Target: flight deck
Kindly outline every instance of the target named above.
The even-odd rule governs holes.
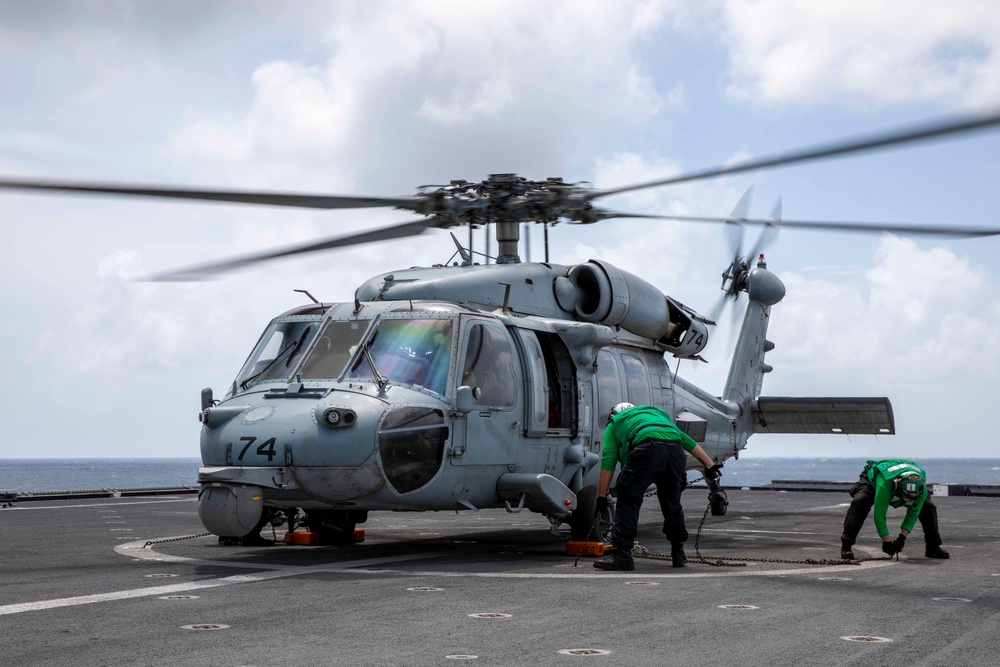
[[[839,538],[849,497],[846,493],[730,490],[728,514],[707,517],[697,543],[703,556],[755,559],[716,567],[696,561],[695,540],[707,501],[703,488],[685,492],[689,566],[678,570],[667,560],[637,559],[634,573],[594,571],[591,558],[566,556],[566,532],[552,533],[545,518],[528,512],[372,512],[365,525],[365,542],[350,546],[287,546],[280,527],[261,534],[277,543],[271,546],[220,546],[216,537],[204,534],[193,495],[78,498],[21,503],[0,510],[3,560],[0,612],[3,665],[33,665],[445,665],[464,660],[486,665],[690,664],[909,665],[995,664],[1000,632],[1000,497],[935,497],[949,561],[925,560],[919,526],[899,559],[884,559],[870,518],[855,548],[860,564],[824,564],[839,561]],[[655,500],[644,503],[637,541],[653,553],[669,552]],[[890,510],[890,527],[897,528],[903,513]]]

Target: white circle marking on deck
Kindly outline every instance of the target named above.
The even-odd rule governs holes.
[[[558,651],[558,654],[576,656],[597,656],[608,655],[611,653],[609,650],[589,648],[579,648],[575,649],[563,649]]]

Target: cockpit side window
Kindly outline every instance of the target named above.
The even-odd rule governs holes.
[[[478,403],[485,406],[508,408],[514,405],[516,398],[515,379],[512,366],[513,356],[511,346],[506,334],[500,326],[476,322],[468,327],[466,335],[466,349],[462,374],[459,382],[460,386],[469,386],[480,391]]]
[[[304,319],[284,320],[280,319],[272,322],[264,333],[237,377],[236,384],[239,390],[244,390],[257,383],[272,380],[283,380],[288,379],[318,331],[320,323],[318,320]]]
[[[365,343],[378,372],[384,379],[404,384],[418,385],[440,395],[445,395],[451,356],[454,322],[446,319],[383,319]],[[364,357],[359,355],[348,377],[356,379],[372,379],[371,366]]]

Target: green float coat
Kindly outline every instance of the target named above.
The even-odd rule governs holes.
[[[604,433],[601,466],[602,470],[614,470],[617,462],[624,467],[627,461],[627,457],[634,444],[651,439],[670,441],[679,441],[688,453],[698,445],[693,439],[674,425],[664,410],[651,406],[635,406],[620,412],[610,419]]]
[[[896,460],[868,461],[866,467],[867,477],[875,489],[874,508],[874,520],[878,534],[882,537],[890,535],[886,522],[886,515],[889,505],[896,508],[906,505],[907,512],[900,529],[911,533],[928,494],[927,487],[917,500],[908,505],[901,497],[894,495],[893,480],[899,477],[918,473],[926,482],[926,472],[911,460]]]

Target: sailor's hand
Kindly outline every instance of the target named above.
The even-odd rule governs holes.
[[[906,536],[901,533],[893,543],[896,554],[902,551],[905,544]]]
[[[707,468],[706,467],[704,475],[705,479],[709,481],[713,481],[718,480],[721,476],[721,470],[724,464],[717,463]]]
[[[603,514],[608,510],[609,506],[608,500],[607,496],[598,496],[596,500],[596,514]]]
[[[882,551],[889,556],[893,556],[897,551],[895,543],[893,540],[882,541]]]

